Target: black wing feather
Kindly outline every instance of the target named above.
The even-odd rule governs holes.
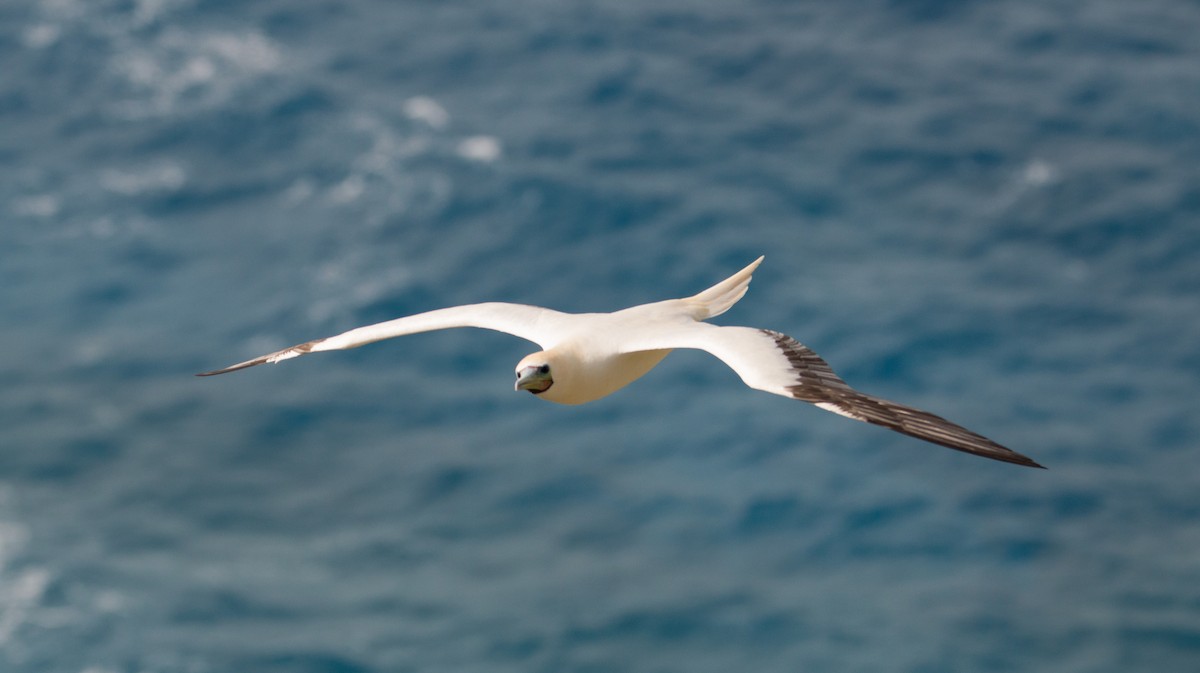
[[[1025,456],[932,413],[862,393],[852,388],[833,372],[830,366],[812,350],[787,335],[769,330],[762,330],[774,339],[777,346],[787,358],[797,376],[797,383],[787,388],[793,398],[810,403],[828,405],[849,417],[880,426],[926,441],[956,450],[1000,461],[1031,467],[1042,468],[1040,464]]]

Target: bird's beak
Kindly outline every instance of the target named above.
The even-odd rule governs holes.
[[[544,373],[540,371],[538,367],[532,366],[521,369],[517,374],[517,378],[514,390],[527,390],[534,394],[539,394],[550,388],[553,384],[552,378],[549,372]]]

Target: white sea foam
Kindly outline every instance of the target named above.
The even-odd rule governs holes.
[[[38,7],[42,12],[49,16],[59,20],[75,19],[83,15],[85,10],[85,3],[81,0],[43,0]]]
[[[366,189],[366,184],[363,176],[357,174],[353,174],[348,176],[329,190],[329,198],[332,202],[342,204],[348,203],[356,201],[362,196]]]
[[[172,9],[182,4],[181,0],[136,0],[133,13],[133,21],[136,26],[142,27],[151,24],[155,22],[164,16]]]
[[[302,178],[295,181],[284,190],[283,194],[283,198],[286,203],[290,205],[295,205],[304,202],[311,198],[315,190],[314,181],[308,178]]]
[[[120,50],[111,65],[112,73],[129,84],[131,92],[117,108],[127,116],[135,117],[172,113],[184,107],[208,107],[220,105],[257,79],[278,69],[285,62],[280,48],[266,36],[258,32],[194,34],[178,30],[169,30],[150,42],[132,42]]]
[[[44,23],[27,27],[22,34],[22,41],[28,48],[39,49],[47,47],[57,42],[61,36],[62,32],[61,28],[57,25],[48,23]]]
[[[1022,176],[1024,182],[1028,185],[1035,187],[1039,187],[1047,185],[1057,181],[1058,177],[1058,171],[1049,163],[1040,159],[1034,159],[1025,166]]]
[[[51,579],[49,571],[42,568],[12,568],[13,559],[23,550],[29,539],[29,532],[23,525],[7,521],[0,521],[0,647],[6,647],[10,645],[18,629],[30,620],[30,614],[40,602]]]
[[[15,201],[12,207],[14,214],[21,216],[43,218],[53,217],[60,212],[61,206],[59,198],[50,194],[41,194],[21,198]]]
[[[449,120],[449,116],[446,110],[434,99],[424,96],[416,96],[405,101],[403,108],[406,115],[411,119],[421,121],[434,128],[439,129],[445,127]]]
[[[111,192],[130,196],[148,192],[176,190],[186,182],[187,173],[182,166],[168,161],[154,165],[135,169],[106,169],[101,173],[100,182],[105,189]]]
[[[502,150],[499,140],[491,136],[479,135],[465,138],[459,142],[457,149],[459,155],[470,160],[480,162],[493,162],[501,156]]]

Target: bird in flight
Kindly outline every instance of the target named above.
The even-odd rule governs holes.
[[[472,327],[505,332],[538,344],[543,350],[524,357],[516,366],[515,390],[525,390],[542,399],[568,405],[581,404],[607,396],[646,374],[674,349],[696,349],[710,353],[730,367],[751,388],[807,402],[848,418],[877,425],[935,444],[987,458],[1032,467],[1043,467],[1033,460],[932,413],[859,392],[846,384],[817,353],[785,334],[768,329],[712,325],[703,321],[723,314],[745,295],[753,273],[764,258],[760,258],[725,280],[691,297],[650,303],[610,313],[569,314],[535,306],[494,302],[444,308],[354,329],[335,336],[311,341],[197,376],[213,376],[322,351],[350,349],[389,338],[449,328]]]

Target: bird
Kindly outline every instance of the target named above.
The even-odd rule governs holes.
[[[522,358],[515,368],[515,391],[526,391],[543,400],[571,406],[587,403],[611,395],[649,372],[674,349],[693,349],[708,352],[733,370],[748,387],[805,402],[847,418],[879,426],[944,447],[998,461],[1045,469],[1032,459],[932,413],[860,392],[844,382],[820,356],[797,340],[778,331],[751,327],[714,325],[705,321],[724,314],[746,294],[754,272],[765,258],[761,256],[740,271],[694,296],[645,304],[607,313],[567,313],[531,305],[491,302],[442,308],[365,326],[330,337],[312,340],[197,376],[214,376],[318,352],[349,349],[391,338],[443,329],[471,327],[507,333],[537,344],[543,349]]]

